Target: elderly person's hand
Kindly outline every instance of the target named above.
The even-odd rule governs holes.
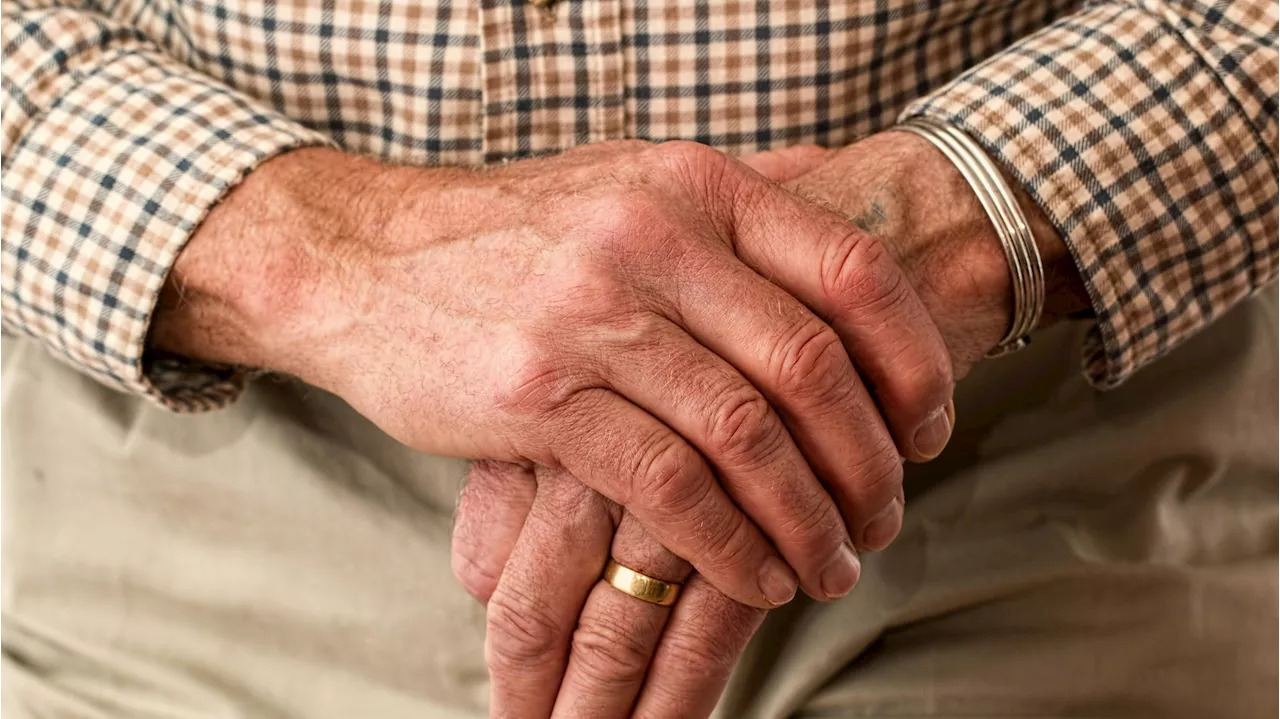
[[[491,715],[497,717],[616,717],[635,716],[680,718],[706,716],[714,706],[733,667],[766,612],[729,599],[658,542],[633,518],[562,470],[530,469],[507,463],[479,462],[473,465],[460,500],[453,538],[453,569],[469,593],[487,606],[486,657],[491,676]],[[661,606],[628,596],[601,579],[601,571],[608,559],[665,582],[684,582],[674,606]]]
[[[488,607],[487,651],[492,677],[492,712],[499,716],[590,716],[695,717],[709,715],[738,657],[764,613],[733,601],[693,574],[672,610],[627,597],[599,578],[608,558],[666,582],[682,582],[690,570],[619,509],[561,472],[535,472],[513,465],[481,463],[473,467],[460,501],[453,542],[454,572],[467,590]],[[913,280],[943,333],[959,377],[1003,336],[1009,322],[1008,269],[993,231],[968,186],[944,157],[913,135],[886,132],[840,151],[801,147],[744,158],[749,165],[798,193],[835,208],[864,231],[879,235]],[[1036,209],[1024,203],[1045,257],[1052,289],[1049,320],[1088,305],[1064,248]]]
[[[606,143],[491,170],[396,168],[330,150],[298,150],[267,162],[213,210],[182,253],[153,329],[153,345],[188,357],[284,371],[334,392],[405,444],[434,453],[512,461],[565,470],[621,506],[722,591],[742,603],[767,608],[790,600],[798,586],[821,600],[848,593],[859,571],[854,549],[884,546],[901,522],[899,453],[919,460],[939,453],[950,432],[951,367],[941,337],[902,271],[878,241],[829,212],[792,196],[737,161],[697,144]]]

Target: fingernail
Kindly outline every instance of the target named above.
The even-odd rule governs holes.
[[[823,591],[830,600],[842,597],[849,593],[857,582],[860,574],[860,563],[852,548],[846,544],[842,544],[834,557],[822,572],[821,577],[821,586]]]
[[[915,447],[918,453],[927,459],[933,459],[941,453],[949,441],[953,427],[954,410],[950,408],[951,402],[944,406],[940,407],[931,412],[917,431],[914,438]]]
[[[865,549],[875,551],[888,546],[896,537],[901,530],[904,508],[901,502],[896,498],[868,523],[863,530],[861,546]]]
[[[796,594],[798,581],[791,569],[777,557],[770,557],[765,562],[760,572],[759,579],[759,586],[766,599],[776,607],[788,603]]]

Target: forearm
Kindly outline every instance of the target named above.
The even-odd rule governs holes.
[[[291,149],[326,144],[324,137],[172,57],[123,17],[111,17],[75,2],[5,2],[2,19],[6,46],[2,64],[8,103],[3,114],[2,152],[4,161],[3,252],[4,319],[6,328],[32,337],[88,375],[112,387],[145,396],[174,411],[209,409],[233,401],[243,385],[243,375],[218,367],[189,363],[148,361],[147,338],[163,281],[206,210],[257,166]]]
[[[152,325],[148,344],[154,352],[176,355],[193,360],[295,374],[321,384],[324,378],[315,376],[319,356],[334,349],[342,330],[340,307],[359,301],[360,285],[350,276],[362,247],[369,247],[392,213],[391,198],[403,196],[394,186],[418,181],[422,171],[393,168],[335,150],[322,148],[292,151],[262,165],[213,208],[182,251],[166,282]]]

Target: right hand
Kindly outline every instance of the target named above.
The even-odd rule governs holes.
[[[797,583],[818,600],[843,596],[857,580],[855,548],[879,548],[894,537],[901,521],[899,449],[909,459],[929,459],[945,444],[952,379],[948,352],[929,315],[889,253],[871,236],[783,191],[743,165],[701,145],[606,143],[492,170],[394,168],[329,150],[299,150],[264,164],[211,213],[182,254],[153,332],[155,346],[199,359],[244,364],[287,372],[336,393],[400,441],[424,451],[562,468],[628,510],[663,543],[734,600],[767,608],[790,600]],[[875,403],[854,368],[854,362],[875,390]]]

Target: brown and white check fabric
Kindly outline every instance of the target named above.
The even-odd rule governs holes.
[[[6,331],[25,332],[98,379],[185,411],[216,406],[236,396],[244,377],[232,370],[150,361],[145,351],[148,323],[165,277],[190,234],[220,197],[258,163],[294,147],[324,144],[399,163],[473,165],[550,153],[583,143],[626,137],[697,140],[736,154],[808,142],[840,146],[911,115],[929,114],[966,129],[1025,186],[1068,240],[1092,296],[1098,327],[1085,351],[1087,373],[1099,387],[1113,386],[1275,278],[1277,269],[1277,7],[1273,0],[1080,2],[1067,0],[563,0],[545,9],[514,0],[3,0],[3,318]]]

